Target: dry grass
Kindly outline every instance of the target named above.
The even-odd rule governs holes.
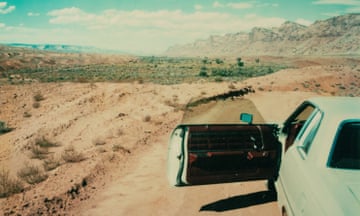
[[[24,112],[23,115],[24,118],[30,118],[32,116],[31,113],[27,112]]]
[[[130,155],[131,151],[130,150],[124,147],[119,144],[114,144],[112,147],[113,152],[118,152],[129,153]]]
[[[71,145],[64,149],[64,150],[61,156],[62,156],[62,158],[65,162],[72,163],[80,162],[84,160],[85,160],[85,156],[80,152],[79,152],[74,148],[75,147]]]
[[[42,170],[38,167],[34,165],[28,164],[27,164],[21,169],[20,169],[18,173],[17,172],[19,178],[20,178],[29,184],[36,184],[41,182],[47,179],[48,177],[48,175]]]
[[[55,169],[61,165],[61,163],[59,159],[57,158],[54,157],[56,156],[52,156],[48,158],[43,161],[43,166],[45,170],[46,171],[50,171]]]
[[[31,158],[38,159],[45,159],[49,153],[49,152],[48,148],[43,148],[35,144],[33,144],[30,146]]]
[[[32,106],[34,107],[32,108],[38,109],[36,108],[40,108],[40,106],[41,106],[39,102],[34,102]]]
[[[0,198],[8,197],[9,196],[13,194],[19,193],[24,189],[23,185],[20,180],[19,180],[15,178],[11,178],[8,170],[3,169],[1,170],[0,171]]]
[[[45,98],[40,92],[37,92],[33,97],[34,101],[39,102],[46,99]]]
[[[60,146],[60,144],[56,142],[51,141],[47,138],[43,136],[36,138],[35,141],[35,145],[36,145],[42,148],[47,148],[56,147]]]
[[[93,143],[96,147],[97,146],[105,145],[106,143],[106,141],[102,138],[99,137],[95,139],[94,138]]]
[[[95,150],[99,153],[104,153],[108,151],[103,147],[99,147]]]
[[[46,159],[49,153],[49,148],[55,147],[59,147],[60,145],[59,143],[51,141],[43,136],[39,136],[41,137],[36,138],[32,144],[31,143],[30,149],[32,156],[32,158],[41,159]]]
[[[61,145],[60,144],[56,142],[51,141],[47,138],[43,136],[36,138],[35,141],[35,145],[36,145],[43,148],[57,147]]]

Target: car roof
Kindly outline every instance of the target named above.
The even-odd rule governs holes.
[[[320,164],[323,166],[327,166],[328,158],[339,128],[342,123],[352,121],[360,121],[360,97],[344,97],[327,96],[323,97],[317,97],[308,99],[305,103],[309,103],[314,105],[317,108],[323,113],[321,123],[318,131],[314,141],[318,144],[312,145],[313,150],[309,150],[316,153],[321,152],[323,154],[315,154],[312,158],[317,162],[314,162]]]
[[[326,116],[330,117],[331,116],[335,118],[337,117],[343,119],[360,118],[360,97],[344,97],[335,96],[331,97],[319,97],[311,98],[307,101],[314,105],[322,111],[325,115]]]

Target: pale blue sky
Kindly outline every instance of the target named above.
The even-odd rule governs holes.
[[[169,46],[191,42],[200,39],[205,39],[212,35],[223,35],[227,33],[248,32],[254,27],[277,27],[287,20],[309,25],[318,20],[323,20],[330,17],[350,13],[360,13],[360,0],[272,0],[268,1],[262,0],[198,0],[194,1],[176,0],[103,0],[99,1],[87,0],[12,0],[0,1],[0,43],[18,42],[23,43],[47,43],[91,46],[108,49],[115,49],[140,54],[157,54],[166,50]]]

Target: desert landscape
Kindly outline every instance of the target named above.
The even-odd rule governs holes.
[[[291,22],[286,22],[279,28],[255,28],[249,33],[239,33],[215,36],[188,44],[170,47],[163,56],[143,56],[56,51],[57,46],[27,45],[28,47],[0,45],[0,215],[219,215],[280,215],[275,194],[267,190],[265,181],[246,182],[189,187],[170,187],[166,177],[168,141],[171,132],[179,123],[238,123],[240,112],[254,113],[254,122],[282,123],[301,102],[311,97],[334,96],[360,97],[359,14],[350,14],[317,22],[307,27]],[[49,48],[56,50],[43,50]]]
[[[0,214],[5,215],[193,215],[201,214],[210,215],[220,212],[224,215],[279,215],[275,195],[268,192],[265,183],[261,181],[179,188],[170,187],[167,182],[166,175],[167,147],[169,135],[174,127],[183,121],[188,122],[238,122],[238,117],[241,112],[253,112],[256,116],[256,121],[277,122],[281,123],[294,108],[305,99],[316,96],[350,96],[355,97],[360,95],[360,59],[355,57],[273,57],[266,56],[260,57],[263,62],[286,62],[289,67],[267,75],[238,80],[227,79],[214,81],[200,76],[188,82],[172,84],[158,84],[142,78],[123,82],[38,82],[33,77],[31,81],[17,83],[23,77],[4,78],[0,88],[0,120],[5,123],[10,132],[0,135],[1,195]],[[189,108],[188,103],[250,87],[252,91],[244,95],[209,101]],[[137,59],[133,57],[113,58],[107,61],[115,61],[119,64],[132,64]],[[245,64],[254,60],[250,58],[244,58]]]

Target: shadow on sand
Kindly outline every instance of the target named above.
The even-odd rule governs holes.
[[[276,192],[272,191],[263,191],[259,192],[243,195],[236,196],[221,200],[211,203],[205,205],[201,207],[202,208],[198,211],[211,211],[222,212],[237,209],[263,204],[275,201],[277,200],[277,196]]]

